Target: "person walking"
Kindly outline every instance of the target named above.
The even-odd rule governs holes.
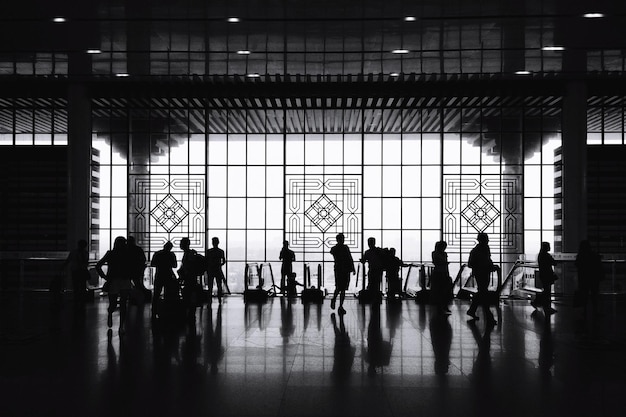
[[[338,233],[336,237],[337,244],[331,248],[330,252],[334,259],[335,288],[331,302],[331,309],[335,309],[337,296],[339,296],[339,307],[338,312],[341,314],[345,314],[345,310],[343,306],[345,298],[345,292],[348,288],[350,280],[350,273],[355,274],[354,262],[350,251],[347,245],[345,245],[345,237],[343,233]]]
[[[220,244],[218,237],[212,237],[212,248],[208,249],[206,253],[207,266],[208,286],[209,296],[211,296],[213,288],[214,282],[217,286],[217,290],[218,302],[221,303],[223,295],[223,282],[225,278],[221,267],[226,263],[225,252],[217,246]]]
[[[488,325],[493,325],[497,323],[493,315],[490,310],[488,289],[489,285],[491,272],[499,270],[497,266],[493,264],[490,251],[488,234],[484,233],[479,233],[477,237],[478,244],[471,250],[468,262],[468,266],[472,269],[477,285],[477,292],[472,299],[467,315],[471,316],[471,321],[478,320],[476,313],[477,307],[482,306],[485,318]]]
[[[289,242],[285,240],[278,259],[282,261],[281,270],[281,279],[280,288],[281,294],[285,295],[287,292],[286,285],[293,270],[293,264],[296,260],[295,253],[289,249]]]
[[[95,267],[99,276],[106,280],[108,285],[108,297],[109,301],[107,321],[107,325],[110,329],[113,324],[112,314],[116,310],[119,299],[120,315],[119,334],[125,334],[125,323],[129,297],[131,288],[131,280],[129,268],[128,252],[126,239],[119,235],[114,241],[113,249],[109,250],[105,254],[97,263]],[[107,265],[107,271],[105,275],[103,265]]]

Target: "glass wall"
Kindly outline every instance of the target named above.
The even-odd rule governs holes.
[[[546,115],[555,110],[507,106],[497,99],[491,107],[464,106],[444,107],[361,109],[202,109],[187,101],[187,106],[128,108],[127,103],[96,105],[93,146],[100,151],[100,222],[101,252],[107,249],[116,235],[134,235],[150,256],[171,239],[177,250],[181,237],[190,236],[194,250],[205,251],[212,237],[218,237],[228,257],[227,274],[231,291],[242,291],[246,263],[264,263],[267,280],[270,266],[279,281],[279,252],[285,238],[297,255],[296,273],[301,278],[308,263],[315,274],[319,263],[328,288],[334,288],[330,251],[338,232],[343,232],[357,264],[369,237],[375,237],[378,246],[396,248],[398,256],[408,263],[429,262],[436,240],[447,240],[453,275],[465,263],[479,231],[490,234],[493,257],[507,271],[520,254],[537,252],[541,240],[554,241],[554,149],[560,145],[560,132]]]

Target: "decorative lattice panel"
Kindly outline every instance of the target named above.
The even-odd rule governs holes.
[[[130,208],[130,233],[135,236],[139,245],[152,252],[161,249],[164,243],[170,239],[176,246],[183,237],[189,237],[193,248],[203,249],[205,240],[205,176],[181,175],[131,175],[130,180],[129,204]]]
[[[299,249],[326,251],[336,243],[335,237],[337,233],[342,232],[346,235],[346,244],[353,249],[360,249],[362,222],[362,179],[360,175],[288,175],[286,185],[286,236],[292,248]]]
[[[491,175],[473,176],[444,175],[443,214],[443,234],[448,246],[449,251],[467,253],[475,244],[476,235],[480,232],[484,232],[489,235],[492,248],[501,248],[502,253],[523,253],[522,241],[523,229],[522,206],[523,199],[522,190],[522,175]]]

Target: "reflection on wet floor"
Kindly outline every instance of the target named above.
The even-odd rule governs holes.
[[[344,315],[330,309],[329,304],[303,304],[299,299],[272,298],[265,304],[244,304],[242,297],[232,296],[197,310],[195,321],[168,322],[152,321],[150,305],[130,307],[126,334],[119,336],[116,314],[111,331],[106,324],[106,300],[99,299],[83,308],[75,308],[70,300],[57,305],[45,294],[2,294],[1,326],[3,415],[227,415],[231,416],[266,415],[460,415],[626,415],[626,402],[622,401],[626,378],[626,331],[623,299],[606,299],[601,317],[584,319],[563,300],[558,313],[547,318],[524,301],[502,301],[498,325],[467,321],[468,302],[456,300],[449,315],[438,315],[434,308],[409,301],[364,306],[355,299],[346,300]]]

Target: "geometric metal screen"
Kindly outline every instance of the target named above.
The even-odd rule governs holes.
[[[291,249],[305,249],[310,252],[325,252],[336,243],[335,234],[342,232],[345,236],[345,244],[352,248],[357,249],[360,245],[362,230],[362,211],[361,207],[362,195],[362,175],[330,175],[287,175],[285,200],[286,238],[290,243]]]
[[[522,204],[523,200],[522,191],[522,176],[516,174],[484,175],[444,175],[443,182],[443,233],[444,239],[448,244],[448,249],[453,252],[467,253],[475,244],[476,235],[480,232],[488,233],[490,239],[490,245],[493,251],[497,246],[504,253],[523,253],[522,241],[523,229]]]
[[[176,247],[183,237],[189,237],[192,247],[203,250],[205,239],[205,179],[203,175],[185,175],[131,174],[129,198],[130,219],[129,232],[135,236],[139,245],[151,252],[162,249],[165,242],[169,240],[173,242]]]

